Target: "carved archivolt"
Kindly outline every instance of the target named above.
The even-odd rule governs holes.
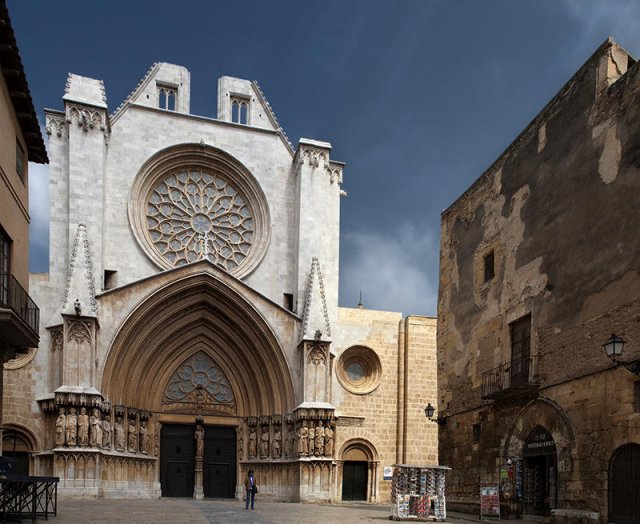
[[[269,211],[262,190],[248,170],[227,154],[202,143],[173,146],[152,157],[141,169],[132,187],[129,203],[130,222],[137,238],[149,257],[161,267],[166,269],[181,266],[204,258],[241,278],[253,270],[263,257],[269,240]]]

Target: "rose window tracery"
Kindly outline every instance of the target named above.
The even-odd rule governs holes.
[[[209,401],[219,403],[234,403],[234,396],[230,385],[224,374],[214,362],[206,355],[199,353],[186,361],[176,372],[172,377],[165,392],[164,402],[182,402],[192,400],[201,396],[198,391],[206,392]]]
[[[160,254],[173,268],[205,257],[231,272],[239,266],[249,254],[254,241],[255,229],[254,213],[247,199],[229,180],[217,173],[213,174],[201,169],[195,170],[189,169],[167,174],[155,182],[148,196],[146,215],[146,224],[151,241]]]

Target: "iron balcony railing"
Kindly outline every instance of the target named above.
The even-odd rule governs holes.
[[[38,334],[39,320],[39,309],[35,303],[24,289],[12,275],[7,273],[0,273],[0,307],[8,308],[14,311],[28,326],[34,333]]]
[[[511,396],[537,389],[538,383],[532,378],[538,375],[536,369],[537,362],[534,356],[524,359],[515,359],[510,362],[503,363],[495,368],[483,373],[482,378],[482,398],[487,399]]]

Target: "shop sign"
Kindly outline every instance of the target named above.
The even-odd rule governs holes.
[[[550,433],[545,429],[540,426],[538,426],[531,434],[527,440],[524,447],[524,456],[547,454],[555,452],[555,443]]]
[[[500,517],[500,503],[499,488],[494,486],[486,486],[480,488],[481,513],[480,518],[487,517]]]

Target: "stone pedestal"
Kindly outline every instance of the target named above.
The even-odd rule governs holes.
[[[195,457],[195,468],[194,491],[193,498],[197,500],[201,500],[204,498],[203,483],[203,457]]]

